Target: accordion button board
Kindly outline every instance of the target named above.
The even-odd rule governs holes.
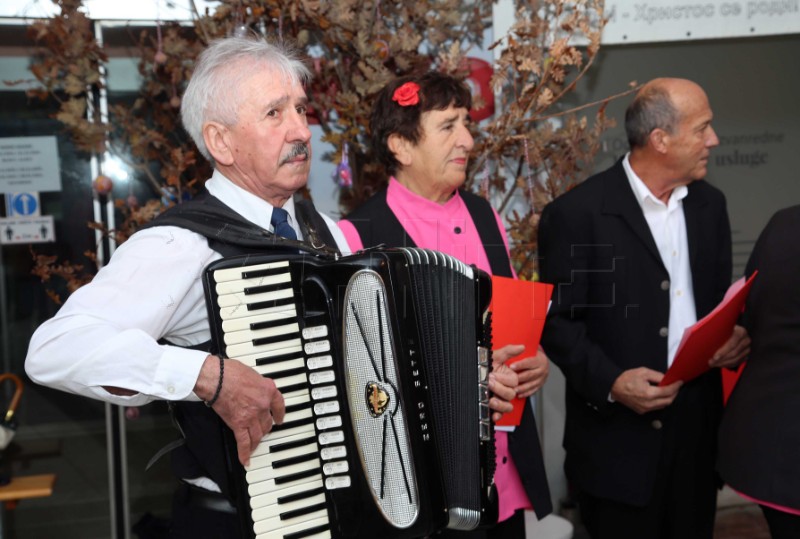
[[[491,293],[489,276],[440,253],[414,249],[372,251],[335,260],[299,255],[250,255],[220,260],[209,265],[204,276],[213,341],[224,357],[240,361],[273,380],[287,403],[284,421],[263,438],[246,469],[230,458],[232,491],[248,537],[271,539],[391,537],[401,539],[427,536],[444,527],[469,530],[496,518],[496,492],[494,488],[494,450],[487,384],[491,354],[491,325],[485,314]],[[228,435],[229,453],[235,455],[235,445]]]

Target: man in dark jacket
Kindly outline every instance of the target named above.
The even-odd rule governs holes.
[[[542,280],[557,285],[543,338],[544,350],[565,374],[567,415],[564,441],[567,477],[578,490],[581,515],[593,539],[712,538],[717,482],[714,472],[715,434],[722,403],[719,371],[715,369],[692,381],[657,387],[673,359],[684,329],[712,310],[722,298],[731,280],[731,236],[724,195],[704,181],[710,151],[719,141],[711,125],[712,114],[706,94],[696,83],[680,79],[656,79],[643,86],[626,112],[626,128],[631,151],[616,164],[553,201],[543,212],[539,232]],[[746,355],[750,340],[738,326],[729,340],[710,360],[713,366],[734,366]]]

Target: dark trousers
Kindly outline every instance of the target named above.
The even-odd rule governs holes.
[[[795,539],[800,538],[800,515],[785,512],[762,505],[760,507],[767,521],[772,539]]]
[[[169,539],[238,539],[243,537],[239,527],[239,520],[237,514],[226,507],[224,496],[206,492],[187,484],[181,484],[173,496],[172,524],[170,531]]]
[[[663,443],[651,499],[643,506],[636,506],[590,495],[584,492],[578,494],[580,515],[592,539],[712,539],[716,509],[718,482],[714,467],[713,439],[707,437],[715,432],[693,424],[692,410],[688,408],[688,413],[665,423]]]

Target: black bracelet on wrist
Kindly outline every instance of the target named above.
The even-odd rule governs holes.
[[[215,392],[213,396],[209,401],[205,401],[206,406],[212,407],[218,399],[220,395],[223,383],[224,367],[224,360],[221,356],[219,359],[219,379],[217,387]]]

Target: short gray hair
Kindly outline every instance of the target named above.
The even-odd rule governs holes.
[[[680,120],[680,115],[673,103],[667,90],[659,86],[654,85],[650,88],[643,89],[634,99],[627,109],[625,116],[625,127],[628,141],[631,149],[645,147],[652,131],[659,128],[673,135]]]
[[[181,118],[185,129],[194,141],[202,155],[213,162],[203,138],[203,125],[209,121],[217,121],[227,125],[236,125],[240,103],[238,92],[239,85],[258,68],[268,68],[276,70],[288,78],[292,84],[307,84],[311,78],[311,73],[295,48],[283,43],[273,43],[261,38],[249,37],[231,37],[213,41],[199,56],[181,102]]]

